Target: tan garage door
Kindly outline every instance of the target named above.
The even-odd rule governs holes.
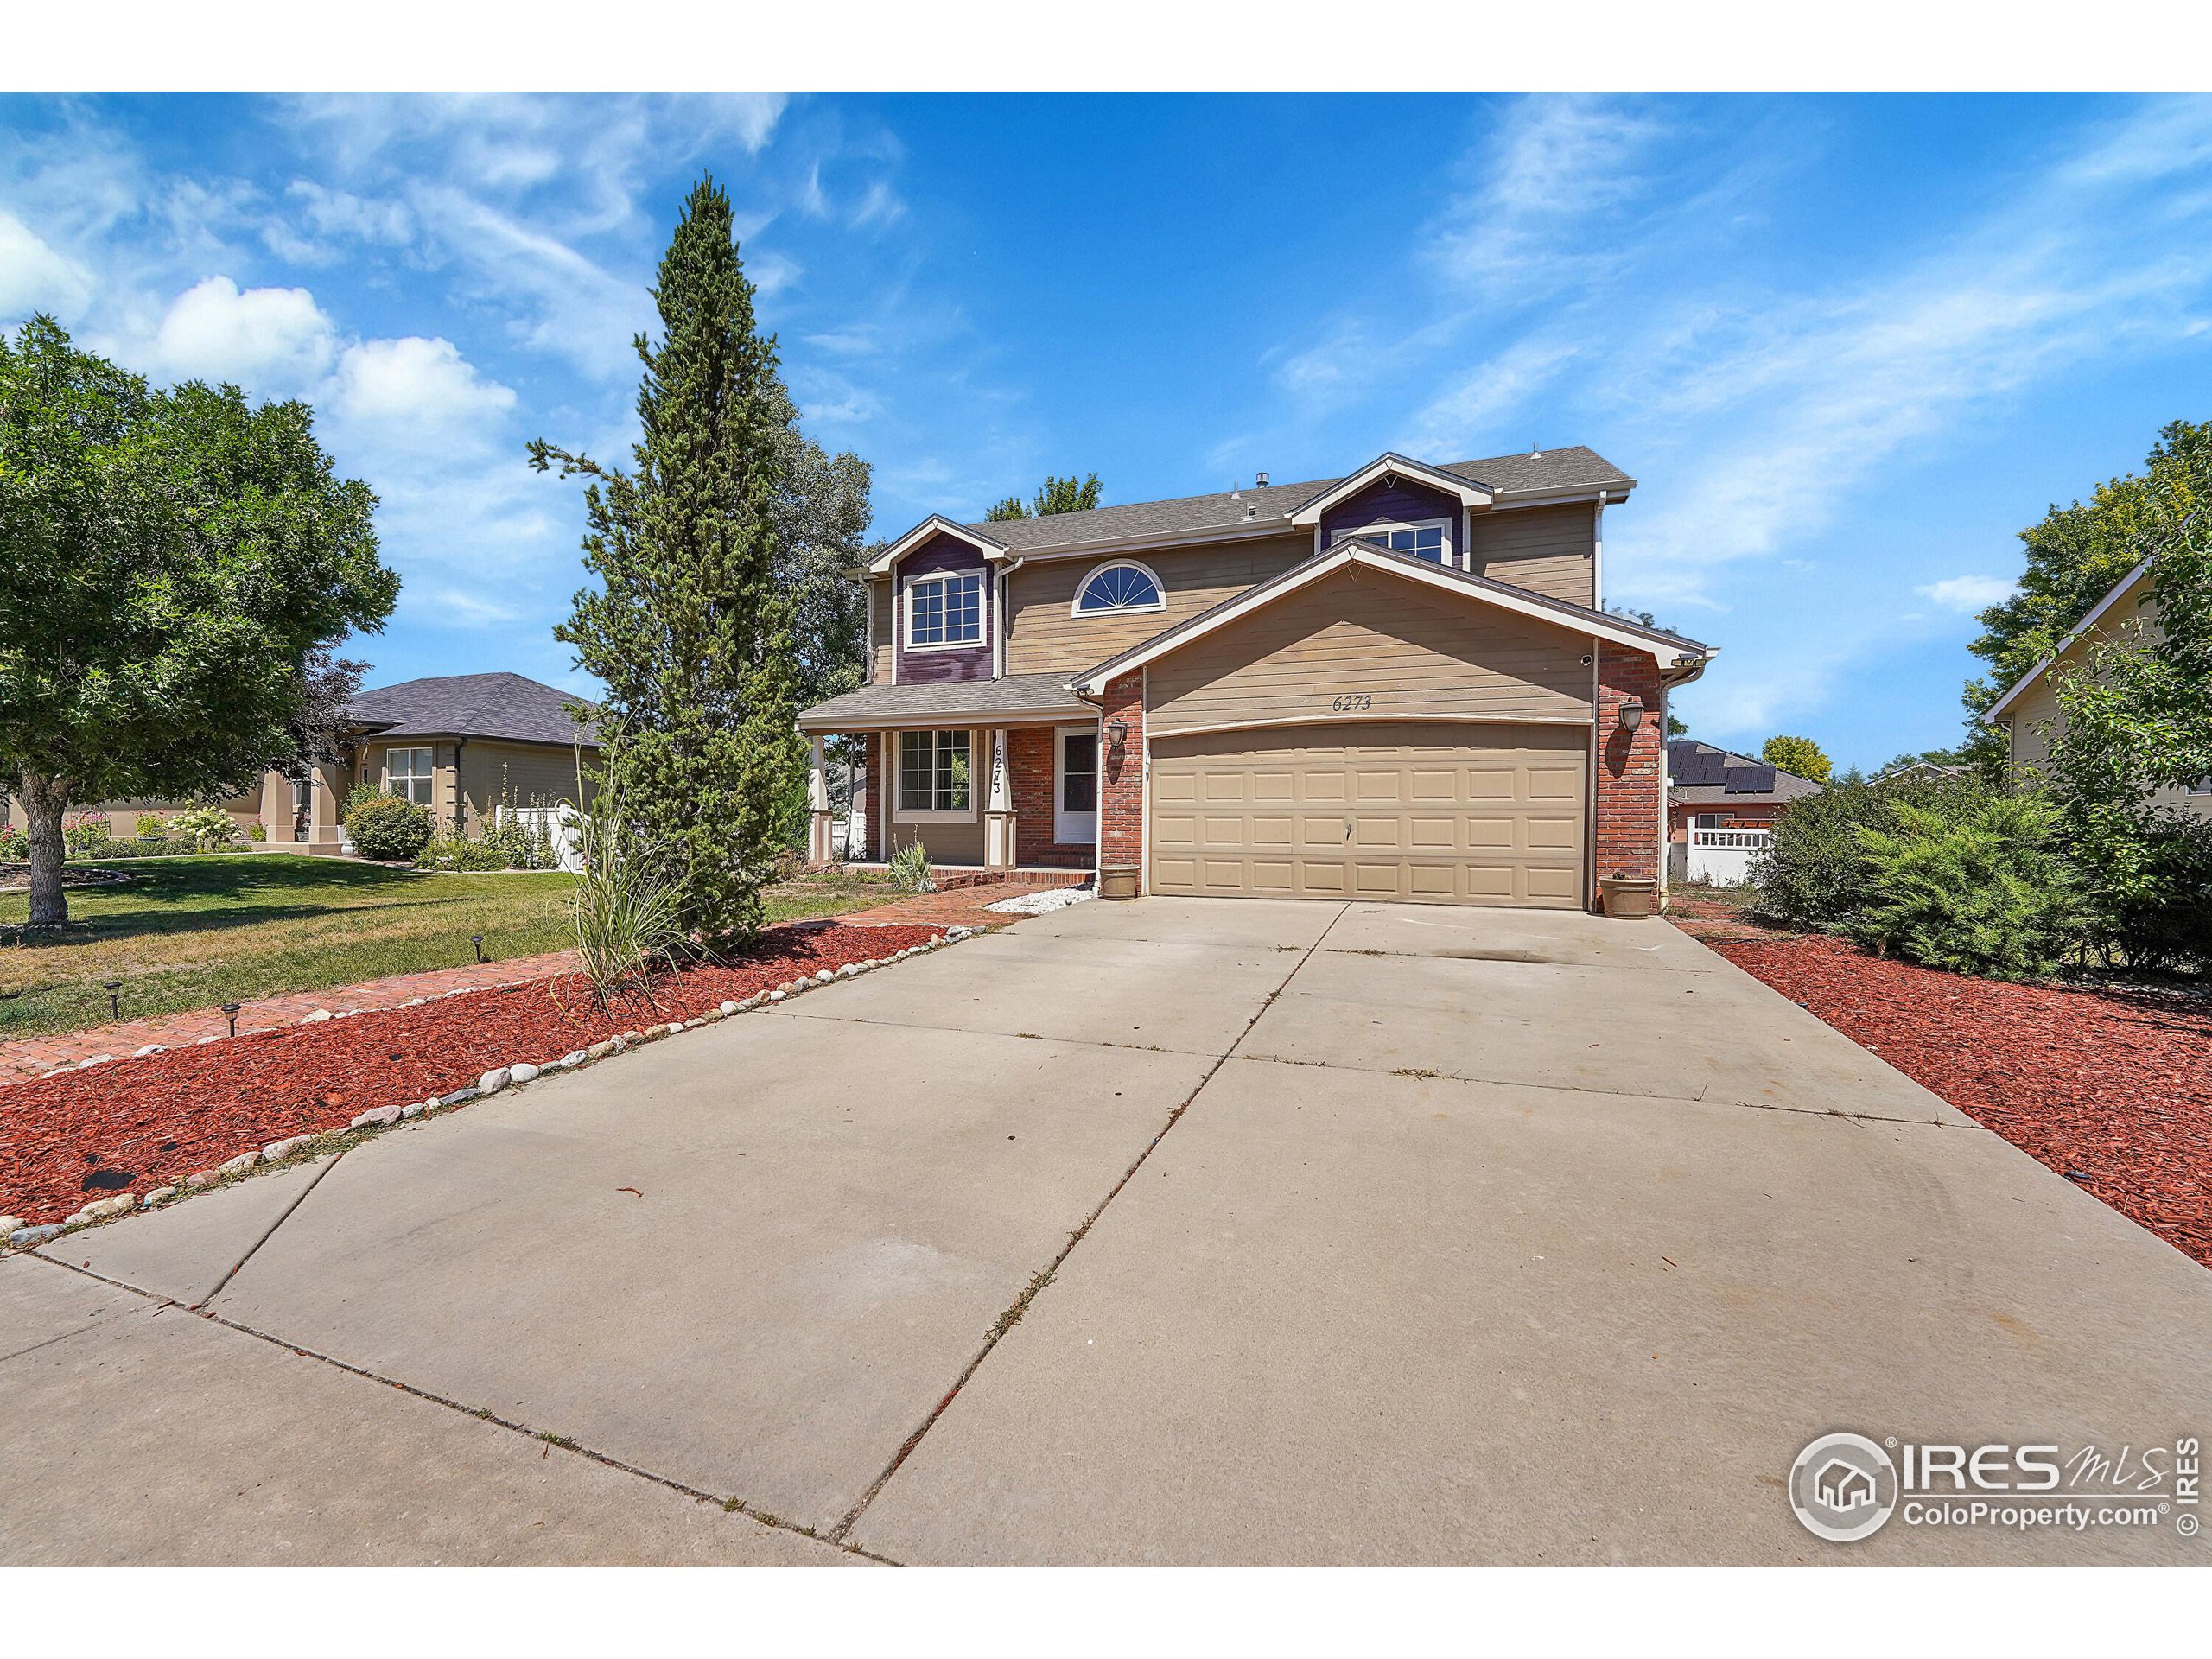
[[[1583,904],[1586,734],[1577,728],[1409,723],[1314,726],[1154,739],[1151,749],[1151,891],[1166,895],[1344,898],[1574,908]]]

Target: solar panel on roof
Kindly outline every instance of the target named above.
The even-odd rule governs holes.
[[[1726,793],[1759,793],[1772,792],[1775,782],[1775,770],[1771,766],[1726,767],[1725,788]]]

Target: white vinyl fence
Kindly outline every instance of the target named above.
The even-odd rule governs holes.
[[[1718,829],[1693,827],[1689,831],[1688,875],[1690,881],[1731,887],[1744,885],[1752,856],[1770,845],[1772,831],[1763,829]]]
[[[501,804],[496,808],[496,821],[503,824],[511,819],[526,830],[535,830],[544,834],[556,850],[560,869],[576,874],[583,870],[577,810],[572,805],[563,804],[550,807],[515,807]]]

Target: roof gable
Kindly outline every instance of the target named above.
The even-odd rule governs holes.
[[[1005,543],[972,526],[963,525],[934,512],[884,549],[867,567],[868,575],[887,574],[899,560],[938,535],[945,535],[976,548],[988,562],[1003,559],[1008,551]]]
[[[1250,588],[1068,682],[1078,692],[1100,693],[1110,677],[1129,671],[1347,568],[1357,566],[1389,573],[1440,593],[1490,605],[1581,633],[1650,653],[1662,667],[1694,665],[1700,670],[1717,648],[1491,579],[1433,564],[1353,538]]]
[[[1328,510],[1378,482],[1398,480],[1414,481],[1452,499],[1463,507],[1490,505],[1491,492],[1464,475],[1387,452],[1366,466],[1310,496],[1287,515],[1294,527],[1309,527],[1318,524]]]
[[[2028,690],[2042,678],[2068,649],[2095,626],[2109,611],[2140,584],[2150,569],[2151,561],[2145,558],[2122,578],[2062,638],[2053,651],[2005,690],[1982,716],[1984,723],[1993,723]]]

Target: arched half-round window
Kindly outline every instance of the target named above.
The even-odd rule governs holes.
[[[1072,613],[1078,615],[1164,609],[1164,591],[1157,576],[1146,566],[1132,562],[1118,562],[1103,565],[1090,574],[1079,587],[1072,607]]]

